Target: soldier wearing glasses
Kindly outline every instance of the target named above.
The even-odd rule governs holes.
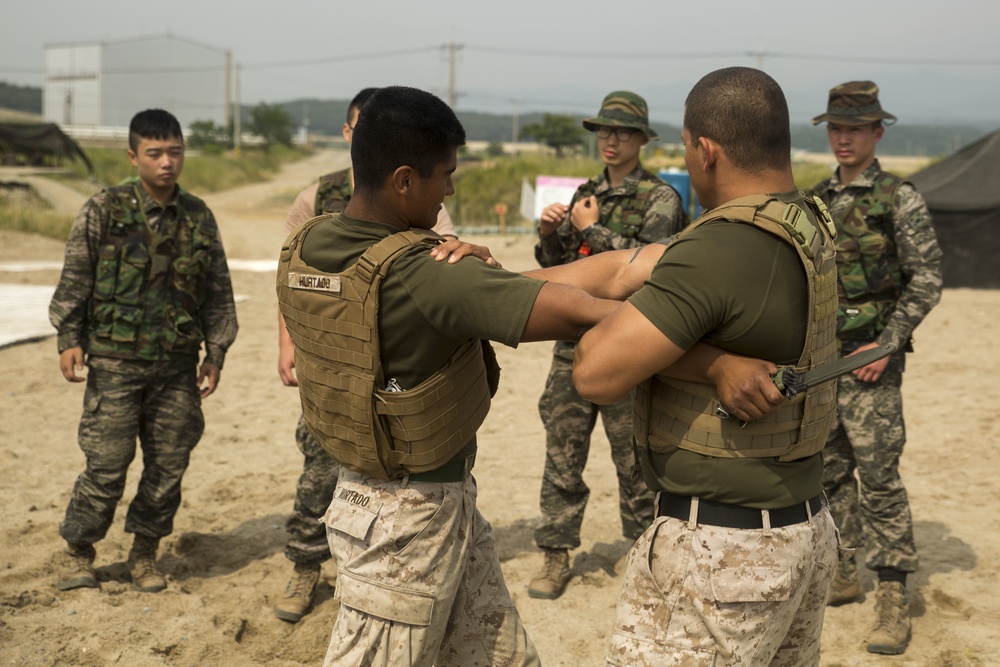
[[[640,149],[658,136],[649,126],[645,99],[628,91],[615,91],[606,96],[597,116],[583,120],[583,128],[595,133],[605,170],[578,189],[568,206],[557,202],[542,210],[535,256],[541,267],[567,264],[583,257],[610,250],[636,248],[678,233],[689,223],[679,195],[670,186],[640,165]],[[529,584],[529,596],[553,600],[561,595],[570,577],[569,550],[580,545],[580,531],[589,491],[582,477],[589,451],[590,437],[599,413],[610,443],[619,485],[620,512],[623,536],[634,541],[654,519],[653,498],[640,478],[632,474],[635,460],[632,441],[631,396],[613,405],[599,406],[581,398],[571,382],[575,343],[556,342],[552,366],[538,407],[546,430],[546,460],[540,499],[542,518],[534,536],[545,557],[541,573]]]

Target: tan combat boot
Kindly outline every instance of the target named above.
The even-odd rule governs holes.
[[[544,554],[544,562],[542,570],[538,576],[530,581],[528,592],[529,596],[535,598],[553,600],[558,598],[563,592],[571,576],[569,568],[569,557],[567,549],[551,549],[543,548]]]
[[[57,586],[58,590],[63,591],[84,587],[93,588],[99,587],[93,568],[96,553],[92,545],[68,545],[67,549],[62,558]]]
[[[831,585],[827,602],[828,606],[838,606],[850,603],[864,601],[865,593],[857,567],[853,560],[839,562],[835,577]]]
[[[133,588],[141,592],[154,593],[164,590],[168,585],[165,578],[156,565],[156,556],[158,539],[137,535],[125,564],[131,577]]]
[[[892,655],[900,654],[904,652],[911,638],[911,623],[909,615],[909,605],[905,587],[901,582],[891,581],[880,581],[877,586],[876,611],[876,621],[868,638],[867,650],[872,653]]]
[[[287,584],[284,593],[274,608],[274,613],[279,619],[293,623],[299,621],[306,613],[312,602],[313,594],[320,577],[321,565],[317,564],[295,564],[293,576]]]

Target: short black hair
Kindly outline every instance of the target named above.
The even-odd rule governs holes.
[[[167,111],[160,109],[147,109],[134,115],[129,125],[129,146],[133,152],[137,150],[141,139],[152,139],[165,140],[175,137],[183,140],[183,134],[179,123],[175,116]]]
[[[370,87],[364,89],[357,93],[351,101],[347,110],[346,122],[350,125],[354,112],[359,112],[361,108],[365,103],[378,89],[377,87]]]
[[[354,169],[354,187],[356,192],[374,194],[398,168],[405,165],[414,168],[422,178],[428,178],[432,175],[436,166],[448,160],[452,150],[465,144],[465,131],[452,109],[438,97],[424,91],[409,87],[393,86],[378,89],[362,108],[354,130],[351,146],[351,156]]]
[[[763,71],[747,67],[729,67],[711,72],[695,84],[685,101],[684,124],[692,141],[705,137],[718,142],[735,168],[752,173],[784,167],[790,163],[791,145],[789,115],[786,99],[778,83]]]

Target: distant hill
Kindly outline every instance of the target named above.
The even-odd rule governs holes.
[[[0,81],[0,107],[10,110],[40,115],[42,111],[42,89],[28,86],[20,86]]]
[[[886,155],[942,156],[951,154],[995,129],[963,125],[898,125],[889,128],[879,147],[879,152]],[[323,100],[311,98],[277,103],[291,115],[297,126],[307,119],[311,133],[339,137],[350,100]],[[459,110],[457,114],[464,126],[469,141],[511,141],[514,129],[513,115]],[[0,82],[0,108],[41,115],[42,107],[42,89]],[[795,148],[817,152],[829,151],[824,126],[792,126],[792,143]],[[653,127],[661,137],[661,143],[671,144],[680,143],[680,128],[663,123],[654,123]],[[519,116],[517,120],[519,128],[541,120],[543,113],[530,113]],[[244,123],[248,119],[249,107],[242,108]]]
[[[878,152],[884,155],[917,156],[925,156],[932,157],[950,155],[961,148],[974,142],[992,131],[972,126],[893,125],[888,128],[878,146]],[[791,131],[793,148],[817,152],[829,152],[825,123],[818,126],[792,126]]]
[[[947,156],[991,131],[976,126],[926,125],[898,125],[889,128],[879,146],[879,152],[888,155]],[[350,100],[296,100],[279,104],[299,123],[303,117],[303,110],[307,108],[310,133],[339,136]],[[508,114],[496,114],[460,110],[456,113],[466,129],[468,139],[474,141],[510,141],[513,133],[513,116]],[[792,144],[795,148],[817,152],[825,152],[829,150],[824,126],[792,126]],[[653,122],[653,128],[660,136],[660,143],[680,144],[680,128],[663,123]],[[541,120],[543,113],[531,113],[518,116],[518,128]]]

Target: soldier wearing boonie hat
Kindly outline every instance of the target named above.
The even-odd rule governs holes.
[[[584,119],[582,123],[583,127],[589,131],[594,132],[601,126],[631,128],[644,132],[649,140],[658,140],[660,136],[649,126],[647,105],[644,99],[638,95],[627,91],[616,91],[609,94],[604,98],[601,108],[596,117]]]
[[[881,121],[886,125],[893,125],[897,120],[895,116],[883,110],[878,98],[879,87],[872,81],[852,81],[834,87],[830,90],[828,103],[827,112],[812,119],[812,124],[816,125],[822,122],[836,123],[846,125],[862,125]]]
[[[596,135],[598,151],[605,167],[601,174],[579,187],[569,205],[554,203],[541,212],[536,258],[542,267],[564,265],[589,255],[616,249],[634,248],[675,235],[688,223],[680,197],[670,186],[640,165],[641,148],[659,136],[650,126],[646,101],[631,91],[613,91],[605,97],[597,115],[583,120],[583,127]],[[529,596],[553,600],[561,595],[571,575],[569,565],[569,550],[580,546],[580,531],[589,491],[582,477],[598,413],[608,436],[619,482],[620,514],[623,536],[634,541],[654,519],[653,497],[640,478],[632,475],[635,459],[632,442],[631,397],[612,405],[599,406],[581,398],[571,382],[575,343],[560,342],[555,345],[553,363],[538,407],[546,430],[546,460],[540,497],[542,519],[535,533],[536,542],[546,555],[541,572],[529,583]]]
[[[906,351],[911,351],[911,333],[940,299],[942,281],[940,252],[926,203],[910,183],[881,169],[874,148],[896,117],[882,109],[877,85],[870,81],[852,81],[831,88],[826,112],[812,119],[813,124],[827,122],[828,141],[839,166],[833,176],[810,190],[826,203],[837,227],[838,303],[837,339],[843,355],[893,342],[900,352],[840,378],[837,386],[839,418],[823,450],[825,492],[846,546],[865,547],[866,567],[877,572],[875,623],[867,639],[868,652],[897,655],[906,649],[911,633],[905,575],[916,570],[918,562],[908,498],[897,469],[905,441],[901,387]],[[827,601],[832,606],[863,600],[865,593],[853,558],[840,564]]]

